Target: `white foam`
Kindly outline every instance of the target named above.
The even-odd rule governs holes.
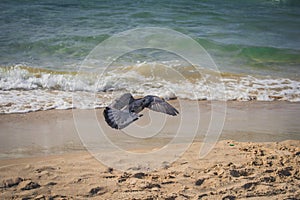
[[[70,73],[50,73],[46,71],[39,73],[32,73],[28,70],[17,66],[9,69],[0,68],[0,113],[15,113],[54,109],[68,109],[72,108],[91,109],[106,106],[116,97],[126,92],[130,92],[137,96],[152,95],[156,95],[168,99],[178,98],[194,100],[230,100],[247,101],[251,100],[264,101],[271,101],[278,100],[294,102],[300,102],[300,82],[288,79],[273,79],[268,77],[258,78],[251,76],[233,76],[220,78],[214,77],[214,73],[209,74],[204,72],[198,79],[181,76],[180,74],[173,73],[169,66],[165,68],[161,63],[156,70],[155,64],[143,63],[140,63],[125,70],[121,70],[110,71],[102,76],[93,74],[84,73],[76,76]]]

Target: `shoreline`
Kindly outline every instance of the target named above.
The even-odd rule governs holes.
[[[111,140],[117,142],[121,140],[128,140],[128,143],[120,143],[124,148],[139,149],[151,147],[153,143],[165,144],[176,135],[183,138],[178,141],[184,143],[187,138],[194,137],[194,141],[201,142],[207,133],[212,118],[215,117],[225,117],[224,125],[220,135],[215,137],[219,140],[233,140],[243,142],[277,142],[287,140],[300,140],[300,125],[297,120],[300,118],[300,103],[280,102],[226,102],[226,111],[223,107],[219,113],[217,109],[214,116],[213,116],[211,107],[214,102],[202,101],[173,100],[169,102],[179,108],[187,109],[181,111],[182,116],[187,118],[187,122],[183,122],[183,126],[190,126],[182,133],[177,131],[182,119],[178,117],[172,117],[165,119],[153,112],[145,111],[143,117],[135,123],[142,127],[129,126],[129,134],[138,138],[140,145],[136,144],[132,146],[131,138],[125,137],[128,133],[114,130],[107,126],[104,121],[102,113],[103,109],[89,110],[55,110],[32,112],[24,114],[8,114],[0,115],[0,159],[8,158],[29,157],[69,153],[86,150],[83,144],[83,140],[86,134],[79,132],[77,121],[81,121],[87,132],[91,132],[95,127],[100,125],[107,136]],[[163,126],[162,132],[151,137],[152,132],[157,131],[152,123],[151,118],[157,118],[161,120],[167,120]],[[199,122],[198,131],[194,134],[195,125],[198,119]],[[201,114],[196,121],[193,119],[197,111]],[[94,145],[106,147],[101,143]],[[92,125],[92,120],[99,124]],[[75,119],[76,115],[80,117]]]

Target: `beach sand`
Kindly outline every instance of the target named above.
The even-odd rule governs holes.
[[[300,199],[300,126],[299,122],[300,112],[300,103],[276,102],[227,102],[224,126],[216,144],[209,154],[202,158],[198,156],[205,137],[205,133],[211,119],[211,102],[197,102],[201,113],[199,129],[189,148],[181,155],[177,155],[173,162],[165,162],[157,168],[146,168],[135,166],[131,163],[118,158],[118,153],[114,154],[118,163],[122,163],[122,171],[117,167],[105,165],[97,159],[96,154],[89,153],[82,142],[83,134],[76,131],[81,129],[74,125],[73,110],[55,110],[21,114],[0,115],[0,151],[1,155],[0,164],[0,193],[1,199],[155,199],[285,199]],[[102,108],[95,111],[77,111],[83,119],[83,127],[87,135],[93,131],[93,125],[89,124],[91,112],[95,113],[105,133],[112,135],[110,139],[118,144],[131,153],[150,152],[157,148],[161,147],[173,136],[173,127],[177,128],[178,118],[168,118],[162,135],[157,135],[151,139],[140,139],[138,144],[134,145],[135,140],[128,141],[124,134],[106,127],[101,113]],[[170,154],[188,141],[183,137],[181,141],[168,146]],[[183,105],[187,115],[192,114],[195,109],[190,101],[185,101]],[[95,152],[112,151],[100,142],[99,142]],[[150,116],[146,111],[144,118],[137,122],[141,125],[148,123]],[[192,123],[194,116],[190,116],[188,123]],[[172,104],[178,107],[179,103],[175,101]],[[225,113],[217,113],[219,117]],[[188,137],[194,135],[186,133]],[[153,130],[149,128],[145,132]],[[104,158],[108,160],[113,158]]]

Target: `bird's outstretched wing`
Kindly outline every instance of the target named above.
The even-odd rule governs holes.
[[[122,129],[138,119],[141,115],[139,115],[135,113],[129,112],[129,110],[119,110],[114,108],[108,107],[106,107],[103,113],[105,120],[110,127],[117,129]]]
[[[118,98],[113,101],[109,106],[110,108],[114,108],[115,109],[120,110],[127,106],[134,101],[134,99],[130,93],[126,93],[124,94]]]
[[[151,101],[150,104],[146,107],[154,111],[165,113],[170,115],[175,116],[180,113],[175,109],[175,108],[164,100],[156,96],[149,95],[143,98],[151,98]]]

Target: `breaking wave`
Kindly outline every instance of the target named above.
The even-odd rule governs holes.
[[[0,113],[18,113],[42,110],[79,108],[88,109],[103,107],[107,105],[116,97],[125,92],[130,92],[137,96],[141,96],[149,94],[156,95],[168,99],[176,98],[194,100],[214,100],[227,101],[231,100],[244,101],[273,101],[277,100],[295,102],[300,102],[300,81],[283,78],[276,78],[263,76],[257,77],[248,75],[227,73],[220,73],[203,69],[193,66],[182,66],[179,62],[173,61],[171,62],[145,62],[127,66],[112,67],[102,73],[59,71],[42,69],[19,65],[0,68]]]

